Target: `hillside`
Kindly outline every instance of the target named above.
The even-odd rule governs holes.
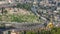
[[[24,9],[20,9],[20,8],[14,8],[14,9],[13,8],[10,9],[9,7],[8,9],[6,8],[5,11],[8,11],[3,13],[3,15],[0,15],[0,21],[4,21],[4,22],[40,22],[37,16],[32,13],[31,11],[28,11]],[[6,9],[7,9],[7,10]]]

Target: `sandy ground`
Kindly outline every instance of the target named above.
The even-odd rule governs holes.
[[[25,14],[23,15],[27,14],[30,14],[30,12],[24,9],[16,8],[12,9],[14,8],[6,8],[6,9],[8,12],[8,14]]]

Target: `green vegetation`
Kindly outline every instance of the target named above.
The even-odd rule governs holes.
[[[54,28],[48,31],[43,30],[44,32],[42,33],[48,34],[60,34],[60,28]],[[46,32],[47,33],[45,33],[45,32]]]
[[[53,29],[46,31],[48,30],[42,30],[38,32],[39,31],[26,31],[26,34],[60,34],[60,28],[53,28]]]
[[[54,34],[60,34],[60,28],[54,28],[50,31]]]
[[[37,18],[39,18],[34,15],[11,15],[10,18],[11,16],[11,21],[14,22],[33,22],[37,21]]]
[[[10,22],[39,22],[37,19],[39,18],[33,14],[27,15],[20,14],[18,15],[13,14],[11,15],[4,15],[0,16],[0,22],[2,18],[2,22],[3,21]],[[4,17],[2,17],[2,16],[3,16]]]
[[[17,6],[15,7],[20,8],[28,10],[32,10],[31,9],[32,4],[19,4],[21,3],[17,4]]]

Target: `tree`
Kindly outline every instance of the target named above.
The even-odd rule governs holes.
[[[4,14],[7,14],[8,11],[6,10],[5,9]]]
[[[32,4],[22,4],[18,3],[16,7],[19,8],[26,9],[27,10],[31,10],[31,8]]]

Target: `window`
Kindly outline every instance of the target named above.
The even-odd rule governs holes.
[[[60,6],[60,2],[59,1],[58,6]]]

